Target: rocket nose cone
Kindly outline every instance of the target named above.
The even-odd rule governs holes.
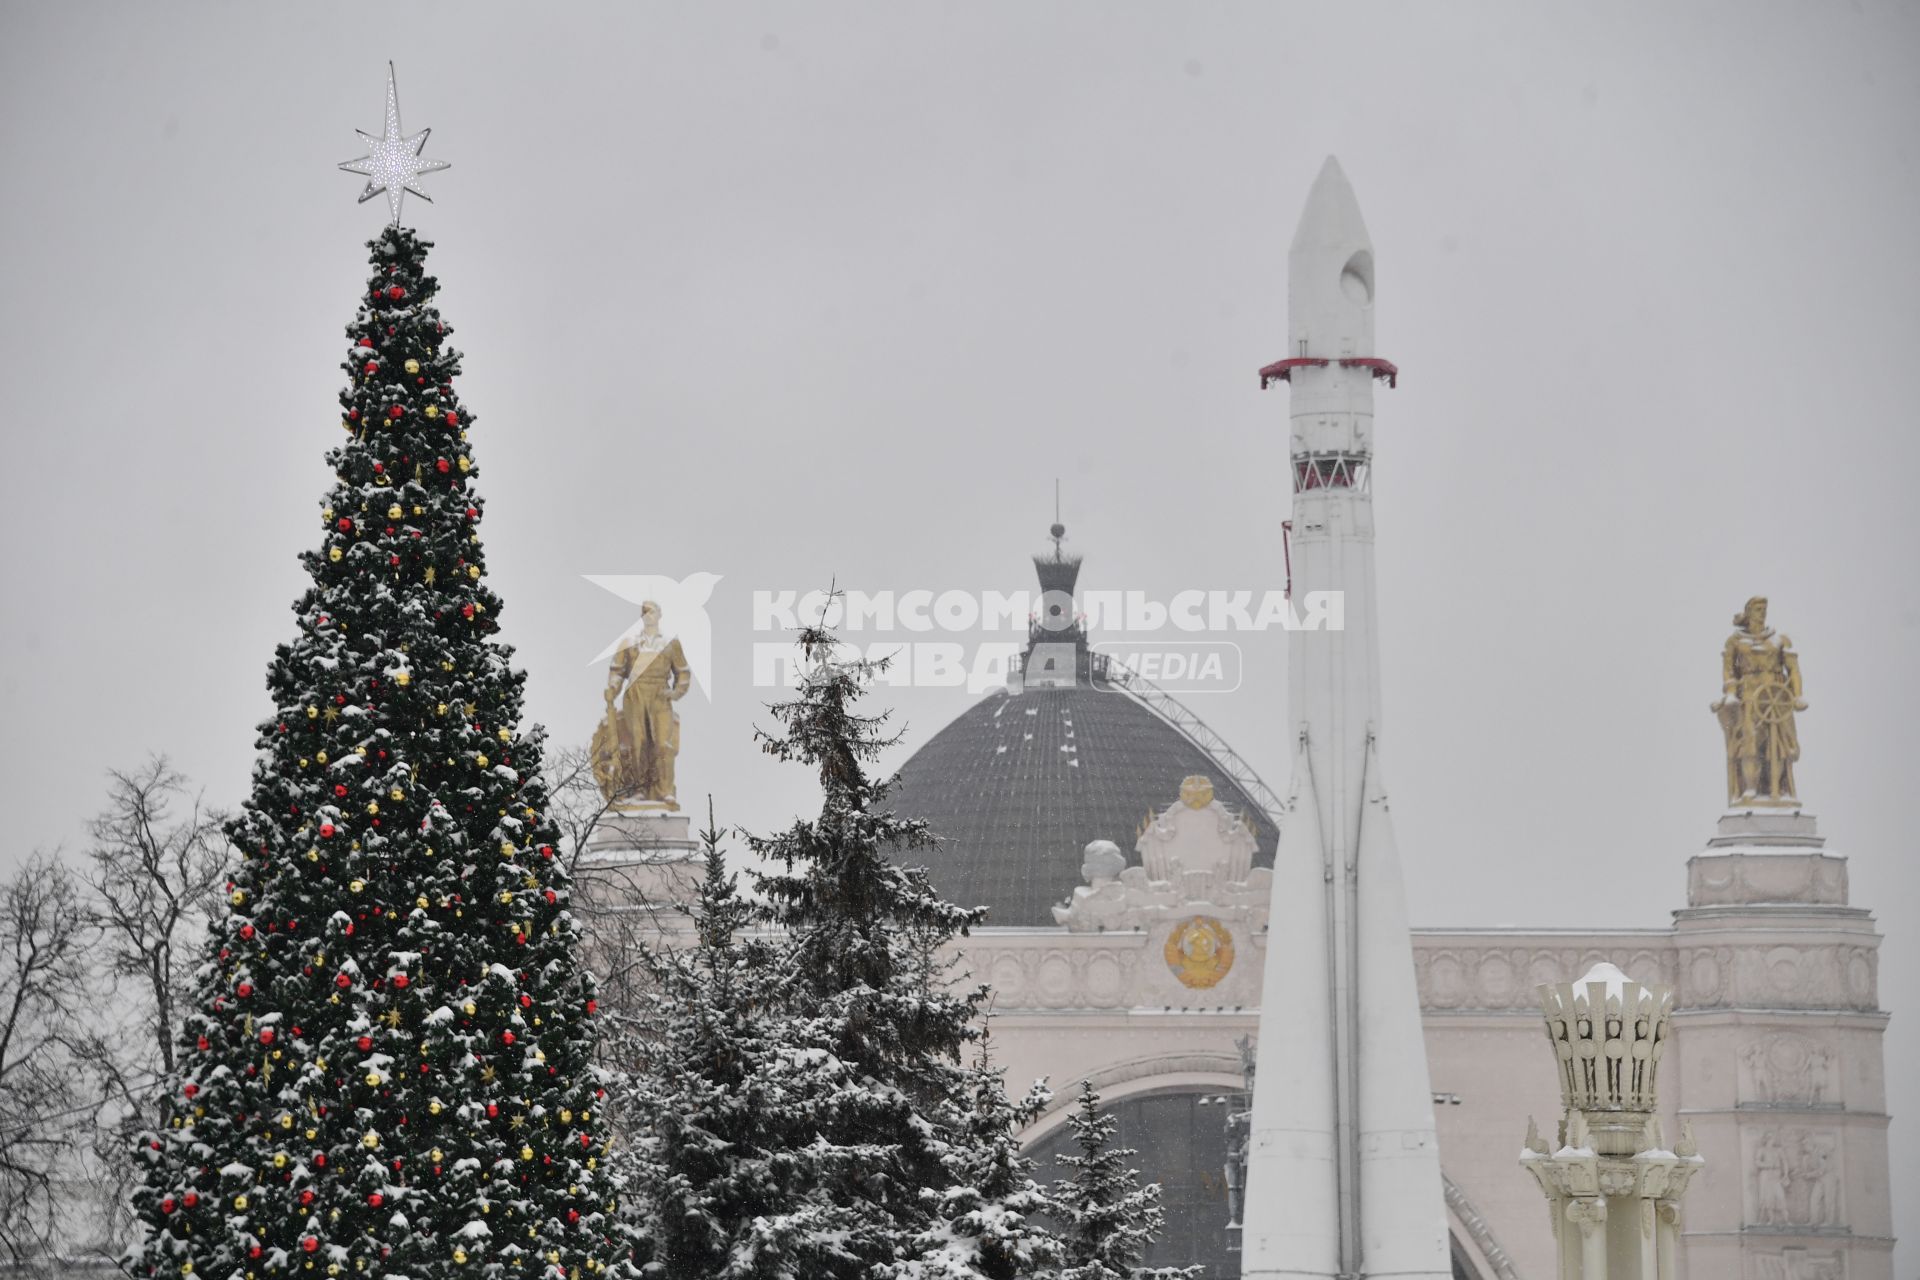
[[[1310,191],[1291,247],[1294,254],[1303,250],[1332,249],[1350,252],[1372,247],[1353,189],[1336,157],[1329,155]]]

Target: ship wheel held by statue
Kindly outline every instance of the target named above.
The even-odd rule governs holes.
[[[1795,709],[1795,700],[1787,688],[1777,683],[1759,686],[1752,694],[1754,716],[1757,723],[1769,729],[1791,722]]]

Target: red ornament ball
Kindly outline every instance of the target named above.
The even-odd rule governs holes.
[[[458,413],[449,411],[444,415],[445,419],[449,427],[457,427],[460,421]]]
[[[347,989],[351,986],[352,980],[348,973],[342,972],[336,976],[336,986],[343,990]]]
[[[397,989],[404,990],[409,986],[410,980],[406,974],[402,973],[394,976],[392,980],[393,986]]]

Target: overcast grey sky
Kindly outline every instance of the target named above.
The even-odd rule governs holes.
[[[328,479],[342,344],[385,202],[356,207],[355,127],[378,131],[386,59],[397,62],[404,122],[452,165],[407,212],[427,234],[466,365],[490,561],[537,718],[570,743],[591,732],[604,670],[588,661],[634,612],[580,574],[718,572],[715,699],[686,702],[681,794],[713,791],[723,821],[770,827],[808,801],[806,779],[755,751],[747,607],[753,587],[1025,588],[1058,478],[1092,589],[1278,586],[1287,393],[1257,391],[1254,369],[1282,354],[1287,240],[1324,154],[1342,157],[1376,242],[1379,346],[1405,373],[1379,400],[1376,490],[1388,769],[1416,924],[1660,925],[1684,899],[1684,861],[1709,835],[1723,796],[1717,654],[1738,604],[1760,592],[1805,656],[1802,789],[1881,923],[1898,1203],[1920,1196],[1920,1028],[1913,726],[1920,707],[1914,352],[1920,349],[1920,6],[1742,3],[1673,6],[1411,5],[26,5],[0,7],[0,420],[6,428],[0,668],[9,723],[0,770],[6,865],[37,845],[77,847],[106,770],[164,750],[223,804],[244,794],[271,647],[283,638]],[[1251,648],[1243,689],[1192,705],[1277,784],[1283,781],[1284,640]],[[899,695],[911,747],[968,704],[964,690]]]

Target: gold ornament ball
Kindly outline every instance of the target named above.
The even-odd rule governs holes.
[[[414,359],[408,359],[404,365],[405,371],[410,374],[418,374],[420,370],[420,366],[418,361]]]

